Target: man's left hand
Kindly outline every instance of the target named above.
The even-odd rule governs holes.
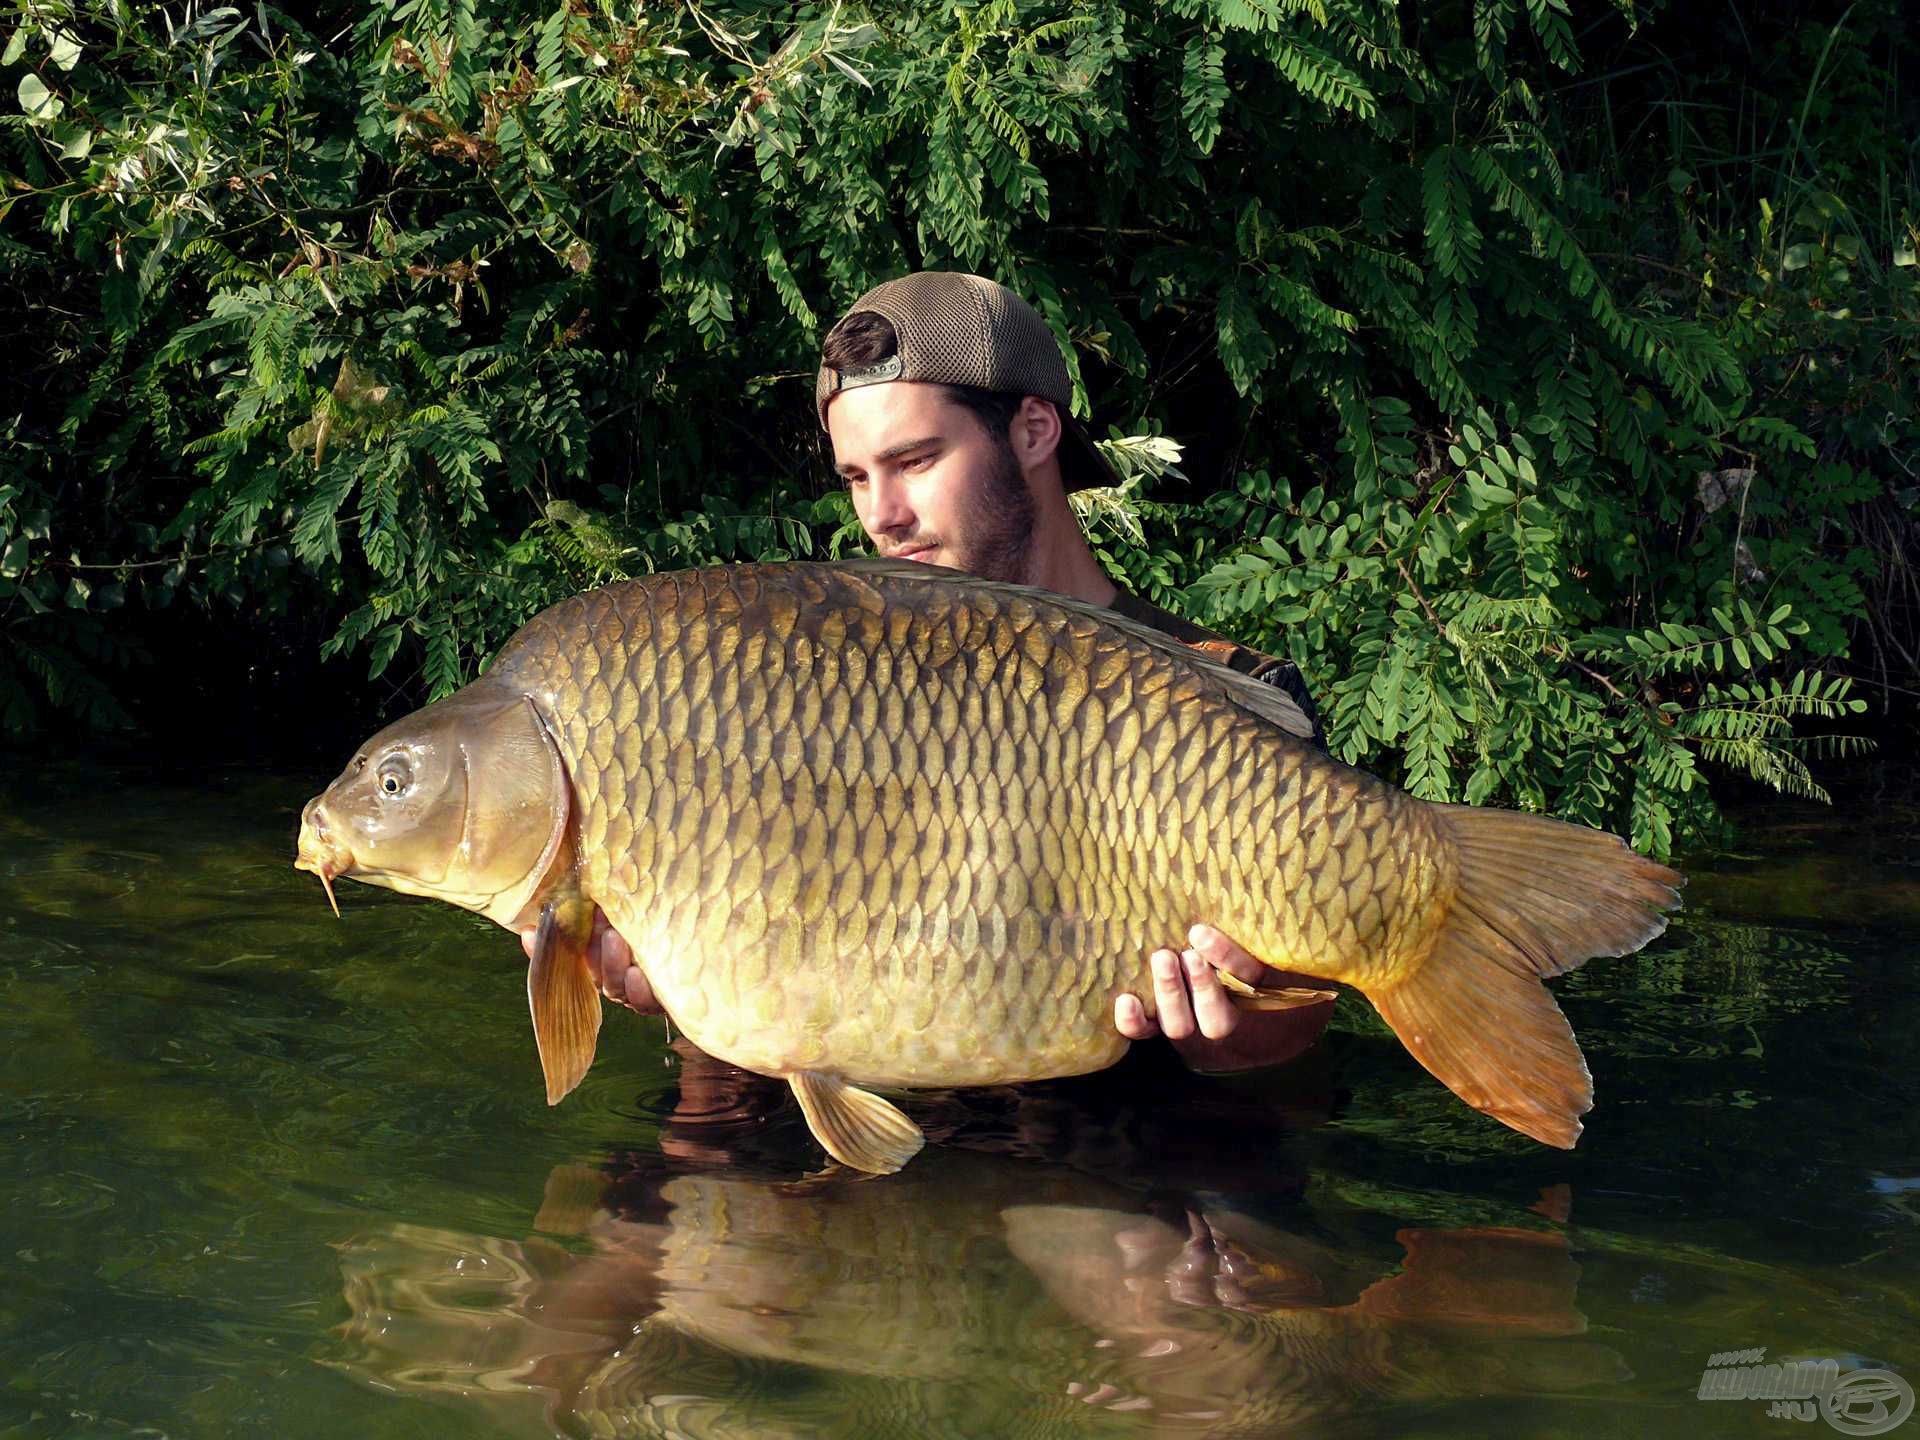
[[[1268,967],[1215,928],[1197,924],[1189,931],[1188,948],[1179,953],[1164,947],[1150,956],[1157,1016],[1149,1016],[1138,996],[1123,993],[1114,1000],[1114,1023],[1127,1039],[1138,1040],[1164,1034],[1190,1067],[1201,1070],[1233,1070],[1280,1063],[1308,1048],[1325,1029],[1332,1002],[1286,1011],[1242,1014],[1218,977],[1222,970],[1250,985],[1284,983],[1289,978]]]

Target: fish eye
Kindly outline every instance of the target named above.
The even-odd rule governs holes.
[[[401,756],[394,756],[381,765],[377,782],[380,792],[390,798],[401,796],[410,788],[412,779],[409,766]]]

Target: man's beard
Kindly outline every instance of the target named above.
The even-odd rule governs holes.
[[[983,484],[970,498],[960,517],[966,538],[964,546],[949,546],[944,537],[934,537],[949,552],[940,558],[954,567],[991,580],[1022,584],[1030,582],[1029,567],[1038,510],[1011,446],[1003,443],[993,450],[994,459]]]

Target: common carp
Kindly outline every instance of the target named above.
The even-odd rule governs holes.
[[[586,955],[596,906],[628,944],[669,1017],[708,1054],[789,1082],[815,1137],[840,1162],[878,1174],[897,1170],[922,1146],[921,1132],[880,1089],[993,1085],[1090,1072],[1113,1064],[1129,1046],[1110,1019],[1118,993],[1153,994],[1147,952],[1206,920],[1272,967],[1351,986],[1367,997],[1417,1059],[1468,1104],[1543,1142],[1570,1148],[1593,1095],[1582,1053],[1541,978],[1636,949],[1661,932],[1682,878],[1605,833],[1527,814],[1423,802],[1315,750],[1292,700],[1156,631],[1082,602],[908,561],[711,567],[619,583],[558,604],[527,623],[479,680],[377,733],[303,814],[296,865],[330,882],[340,875],[449,901],[517,930],[538,926],[527,989],[549,1103],[558,1103],[592,1063],[602,1008]],[[1299,1003],[1322,992],[1247,993],[1243,1006]]]

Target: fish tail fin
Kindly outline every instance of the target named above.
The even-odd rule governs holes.
[[[1592,1107],[1592,1081],[1572,1031],[1541,979],[1571,970],[1592,957],[1629,954],[1664,931],[1683,876],[1637,854],[1612,834],[1518,812],[1435,804],[1430,811],[1459,868],[1456,895],[1426,956],[1405,979],[1368,997],[1414,1056],[1467,1104],[1544,1143],[1570,1149],[1581,1132],[1580,1117]]]

